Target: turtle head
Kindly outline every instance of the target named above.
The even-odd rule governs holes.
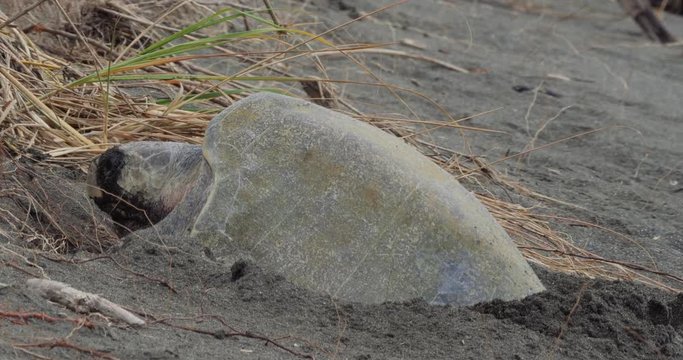
[[[125,150],[117,146],[109,149],[91,162],[87,180],[87,192],[101,210],[109,214],[113,220],[125,227],[136,229],[157,221],[153,219],[158,212],[144,201],[144,195],[130,192],[126,187],[127,182],[124,176],[126,172],[126,166],[135,165],[131,163],[131,157],[126,154]]]
[[[157,223],[170,213],[181,200],[196,180],[200,163],[202,162],[201,148],[195,145],[163,142],[134,142],[110,148],[91,162],[87,182],[87,192],[101,210],[111,215],[112,219],[123,226],[134,230]]]

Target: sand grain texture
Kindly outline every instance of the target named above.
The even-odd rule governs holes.
[[[246,261],[227,268],[212,261],[192,240],[179,237],[159,239],[146,230],[106,258],[82,251],[68,256],[71,263],[38,257],[21,258],[20,240],[0,234],[3,244],[17,254],[1,251],[0,281],[11,286],[0,289],[0,358],[34,359],[26,350],[53,358],[67,359],[92,358],[89,353],[64,347],[29,347],[68,337],[68,342],[122,359],[286,359],[309,353],[320,359],[678,359],[683,357],[683,297],[636,284],[607,282],[551,273],[535,266],[548,291],[520,301],[487,303],[465,308],[431,306],[421,301],[367,306],[351,302],[338,302],[300,289]],[[604,131],[550,147],[522,159],[498,164],[500,170],[539,192],[579,206],[540,209],[554,215],[579,217],[629,235],[638,245],[597,229],[556,223],[575,242],[605,257],[655,266],[673,274],[683,274],[683,168],[683,136],[680,96],[683,92],[683,70],[680,47],[663,47],[651,44],[613,2],[540,0],[538,6],[522,1],[433,1],[412,1],[338,33],[341,37],[372,42],[412,40],[422,47],[421,53],[471,70],[470,75],[404,57],[380,63],[372,54],[363,58],[388,82],[418,89],[445,106],[452,114],[470,114],[502,107],[499,111],[471,120],[470,125],[502,129],[506,134],[472,134],[468,139],[473,153],[486,155],[490,160],[592,129],[609,127]],[[142,316],[148,325],[133,329],[92,316],[88,320],[97,324],[93,330],[70,321],[81,316],[30,293],[22,284],[39,272],[38,266],[53,279],[102,296]],[[304,3],[304,9],[326,25],[337,24],[382,5],[384,1],[341,1],[315,0]],[[343,93],[370,111],[400,106],[395,98],[347,84]],[[466,147],[457,131],[441,130],[431,133],[433,141],[460,150]],[[683,37],[683,19],[668,14],[664,20],[670,32]],[[367,75],[334,67],[330,57],[329,76],[367,79]],[[43,313],[63,320],[17,319],[8,312]],[[530,206],[540,204],[494,187],[487,190]],[[416,111],[426,118],[441,118],[435,108],[414,104]],[[269,337],[292,353],[254,337],[253,333]],[[74,224],[86,224],[87,217],[74,217]]]

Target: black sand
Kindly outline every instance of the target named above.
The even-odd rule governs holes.
[[[497,302],[464,308],[430,306],[420,301],[372,306],[340,302],[296,288],[276,275],[264,273],[254,264],[240,263],[229,269],[208,260],[195,245],[183,238],[158,239],[149,231],[133,238],[107,258],[84,250],[67,257],[71,262],[50,260],[20,249],[18,240],[0,235],[5,248],[26,256],[53,279],[66,282],[81,290],[96,293],[146,316],[150,324],[135,330],[91,315],[95,328],[78,328],[66,319],[83,317],[26,291],[25,280],[41,272],[17,255],[2,250],[0,282],[10,285],[0,290],[0,358],[38,358],[18,348],[24,344],[48,344],[24,349],[48,358],[91,358],[94,354],[61,347],[48,348],[58,339],[102,355],[125,359],[279,359],[305,354],[319,358],[362,359],[673,359],[683,358],[683,297],[634,283],[610,282],[558,274],[535,268],[549,291],[517,302]],[[516,7],[525,1],[415,1],[354,25],[339,36],[371,42],[414,40],[426,47],[418,52],[478,71],[463,75],[436,65],[400,58],[377,64],[378,57],[365,58],[386,81],[414,87],[440,102],[453,114],[468,114],[504,107],[469,124],[506,131],[503,135],[468,134],[474,153],[484,153],[491,161],[524,149],[542,125],[570,105],[538,135],[536,146],[587,130],[608,126],[620,126],[544,149],[519,162],[513,160],[498,165],[500,169],[539,192],[578,206],[544,209],[553,214],[575,216],[623,232],[638,241],[638,246],[596,229],[557,224],[576,242],[606,257],[652,265],[648,252],[662,271],[683,275],[683,167],[683,130],[679,95],[683,93],[683,70],[680,47],[663,48],[649,43],[613,2],[547,0],[542,8]],[[75,194],[82,189],[82,176],[58,172],[56,180],[42,187],[72,213],[74,226],[85,228],[94,212]],[[306,3],[305,11],[331,26],[380,5],[380,1],[316,1]],[[348,85],[344,93],[372,111],[400,106],[393,97]],[[50,322],[37,319],[14,321],[6,316],[10,312],[44,313],[63,320]],[[464,147],[458,132],[444,131],[434,134],[435,141],[460,149]],[[665,21],[673,33],[683,37],[683,19],[668,15]],[[2,197],[0,208],[21,215],[22,205]],[[441,117],[432,107],[409,101],[424,117]],[[331,76],[363,77],[331,66]],[[530,206],[538,203],[509,194]],[[73,193],[62,193],[69,182],[73,184]],[[269,338],[292,352],[265,341]],[[532,89],[541,85],[535,100]],[[572,80],[558,80],[556,73]],[[4,180],[13,175],[3,171]]]

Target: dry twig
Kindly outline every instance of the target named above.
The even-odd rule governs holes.
[[[31,289],[47,299],[61,304],[79,313],[99,312],[105,315],[122,321],[130,325],[144,325],[145,321],[118,305],[106,299],[94,294],[81,291],[73,288],[63,283],[51,280],[34,278],[27,280],[27,286]]]
[[[34,319],[43,321],[51,323],[56,322],[68,322],[91,329],[96,326],[91,322],[85,318],[80,318],[76,319],[72,318],[54,317],[48,315],[43,313],[31,312],[0,311],[0,317],[15,319],[20,321],[24,323],[28,320]]]
[[[74,350],[83,353],[87,354],[93,357],[108,360],[118,360],[117,358],[106,353],[105,352],[87,348],[77,345],[71,342],[66,339],[56,339],[56,340],[34,343],[15,343],[11,344],[13,347],[25,349],[32,348],[46,348],[51,349],[56,347]]]
[[[676,42],[676,38],[670,33],[657,17],[653,11],[649,1],[645,0],[619,0],[619,2],[625,10],[641,28],[646,35],[652,40],[658,41],[662,43],[669,43]]]
[[[219,339],[238,337],[253,339],[263,341],[267,345],[272,345],[297,357],[305,359],[314,359],[314,355],[298,352],[278,343],[274,340],[264,336],[247,331],[226,331],[222,329],[214,331],[196,328],[189,326],[173,324],[166,321],[159,321],[162,323],[170,327],[205,335],[209,335]]]

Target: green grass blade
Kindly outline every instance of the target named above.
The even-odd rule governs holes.
[[[272,27],[278,27],[275,24],[250,13],[230,8],[226,8],[220,10],[213,14],[195,23],[190,25],[171,35],[154,43],[140,53],[142,55],[153,51],[160,48],[169,43],[176,40],[205,28],[246,16],[262,23],[264,23]],[[225,16],[220,16],[229,11],[235,12],[233,15]]]
[[[184,103],[190,103],[196,101],[208,100],[228,95],[236,95],[257,92],[271,92],[281,94],[289,94],[285,90],[271,87],[264,88],[236,89],[210,91],[200,94],[183,96],[180,101]],[[160,105],[168,105],[177,100],[169,98],[159,98],[155,102]]]

